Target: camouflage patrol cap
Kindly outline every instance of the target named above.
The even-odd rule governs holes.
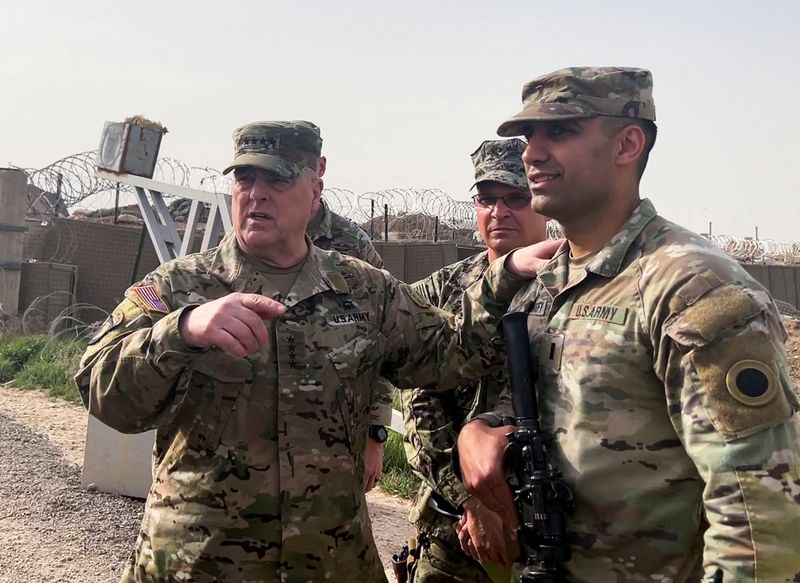
[[[537,78],[527,83],[522,90],[523,110],[502,124],[498,129],[498,135],[506,137],[527,134],[530,122],[594,117],[599,115],[634,118],[655,121],[655,110],[652,95],[652,75],[647,69],[616,67],[575,67],[562,69]]]
[[[526,146],[524,142],[517,138],[506,140],[486,140],[470,155],[475,169],[475,182],[472,187],[483,181],[492,181],[516,187],[527,189],[528,185],[525,171],[521,156]]]
[[[319,128],[311,122],[300,120],[293,121],[270,121],[250,123],[235,130],[233,134],[235,153],[234,161],[222,172],[226,174],[237,167],[253,166],[273,172],[286,178],[295,178],[306,168],[316,168],[317,161],[321,155],[322,140]]]

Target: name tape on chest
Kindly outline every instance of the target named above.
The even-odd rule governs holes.
[[[531,315],[540,317],[546,315],[548,311],[550,302],[549,299],[539,299],[534,302],[530,312]]]
[[[624,325],[627,317],[628,309],[610,305],[604,305],[580,303],[574,305],[570,312],[570,319],[584,319],[602,321],[619,325]]]
[[[329,314],[327,318],[328,323],[333,326],[338,326],[359,323],[365,323],[370,321],[370,313],[366,311],[359,311],[357,312],[352,312],[337,314]]]

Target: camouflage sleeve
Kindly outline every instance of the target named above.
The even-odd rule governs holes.
[[[514,294],[527,280],[513,275],[504,268],[504,260],[493,263],[484,276],[464,292],[461,312],[457,315],[450,314],[429,304],[408,286],[393,280],[388,280],[381,331],[384,356],[381,373],[400,388],[413,388],[418,386],[437,385],[437,390],[446,390],[480,377],[501,365],[503,360],[502,341],[497,332],[498,323]]]
[[[414,389],[409,391],[401,391],[401,399],[406,433],[404,439],[407,458],[412,469],[432,488],[446,499],[453,507],[457,508],[470,497],[453,468],[453,450],[458,433],[453,426],[452,419],[447,413],[452,405],[446,397],[450,395],[451,390],[440,396],[427,389]]]
[[[372,243],[370,239],[362,239],[360,243],[362,247],[362,252],[359,258],[377,268],[382,270],[384,267],[384,262]]]
[[[138,433],[160,426],[170,421],[176,414],[187,390],[188,378],[184,373],[188,364],[196,360],[200,352],[187,345],[181,338],[178,331],[178,322],[184,309],[169,312],[170,291],[158,274],[151,274],[143,282],[132,287],[126,292],[126,299],[117,307],[98,333],[91,341],[81,360],[75,380],[84,404],[94,416],[113,428],[126,433]],[[142,299],[136,292],[142,289],[154,291],[153,300]]]
[[[443,268],[432,273],[431,275],[412,284],[412,289],[433,305],[438,307],[442,307],[442,283],[447,275],[447,269]]]
[[[375,383],[373,390],[370,411],[370,424],[388,426],[391,424],[392,412],[392,395],[394,388],[392,384],[386,379],[380,378]],[[358,258],[381,270],[384,266],[383,261],[371,241],[365,236],[359,240],[361,253]]]
[[[515,423],[511,392],[504,391],[498,403],[493,411],[488,412],[477,415],[472,419],[478,419],[484,422],[491,427],[500,427],[506,425],[510,425]]]
[[[369,415],[369,424],[376,425],[390,426],[392,418],[392,396],[394,388],[392,384],[386,379],[379,377],[375,382],[373,389]]]
[[[449,413],[452,406],[452,391],[440,393],[424,388],[417,388],[412,390],[401,392],[401,401],[406,433],[404,439],[407,459],[415,472],[430,486],[447,500],[453,507],[458,508],[470,495],[456,475],[452,465],[452,451],[457,435],[452,422],[452,417]],[[413,284],[412,289],[433,305],[438,307],[442,306],[441,298],[442,282],[446,275],[446,268],[435,272],[428,277]]]
[[[709,278],[694,277],[670,297],[670,316],[654,330],[664,329],[655,343],[656,371],[664,382],[671,419],[684,447],[692,458],[706,485],[702,500],[709,526],[705,534],[704,566],[708,574],[721,567],[725,581],[800,581],[800,429],[795,412],[799,407],[791,386],[782,341],[784,332],[777,311],[764,290],[750,289],[736,283],[723,283],[709,290]]]

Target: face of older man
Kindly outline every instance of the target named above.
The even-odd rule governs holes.
[[[311,171],[304,171],[296,179],[288,179],[255,166],[247,166],[234,169],[234,183],[232,205],[233,225],[239,245],[245,253],[278,267],[288,267],[298,262],[306,254],[305,232],[313,206],[318,203],[322,188],[321,180]]]
[[[484,181],[477,184],[477,193],[474,197],[478,229],[489,250],[489,259],[493,260],[517,247],[533,244],[546,238],[546,218],[536,213],[531,206],[531,194],[525,189],[493,181]]]

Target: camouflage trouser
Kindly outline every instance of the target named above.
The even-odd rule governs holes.
[[[454,548],[452,544],[436,537],[430,537],[430,545],[425,548],[417,562],[416,571],[413,579],[414,583],[493,583],[490,578],[481,566],[479,562],[466,555],[456,543]]]

